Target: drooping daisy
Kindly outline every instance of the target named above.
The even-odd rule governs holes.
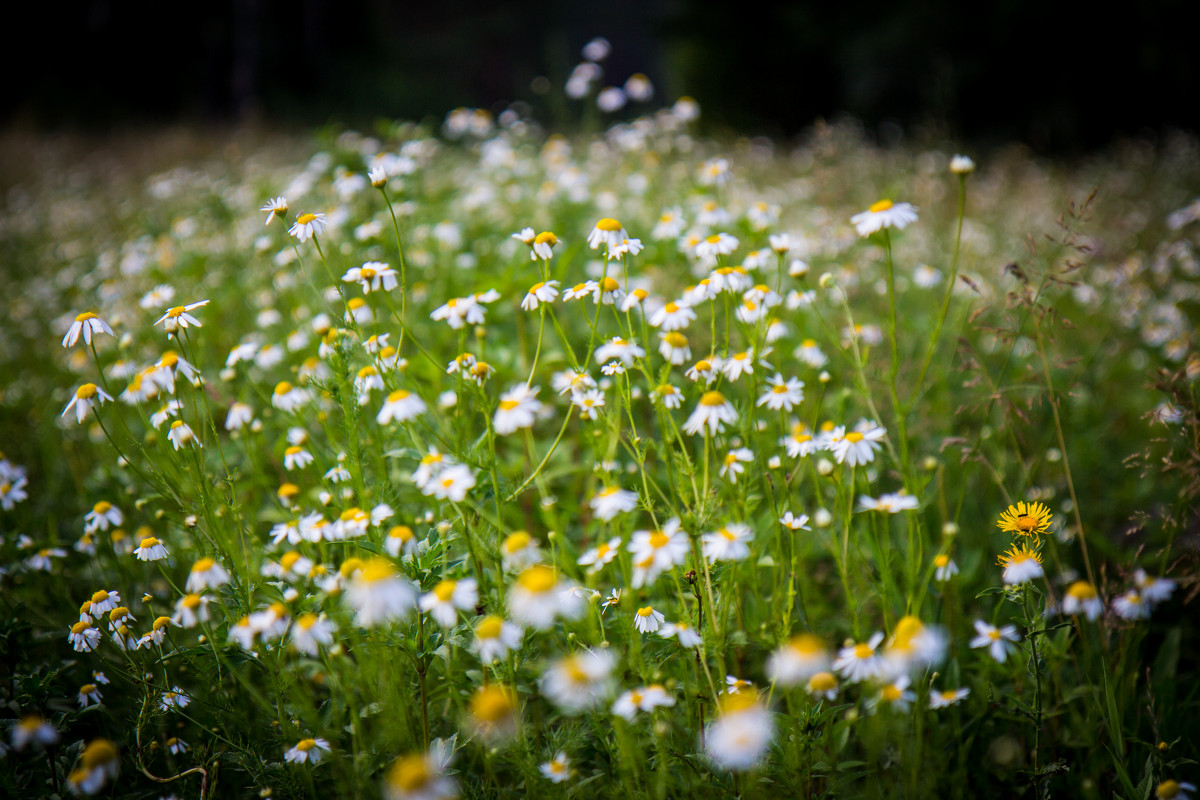
[[[101,631],[87,622],[81,621],[72,625],[68,637],[68,641],[77,652],[90,652],[98,646],[102,639]]]
[[[168,435],[169,440],[177,451],[190,445],[200,447],[201,445],[194,432],[183,420],[175,420],[171,425]]]
[[[652,401],[661,403],[666,408],[671,409],[675,409],[680,407],[682,400],[682,394],[677,387],[665,383],[657,386],[651,393],[651,397]]]
[[[1002,628],[998,628],[977,619],[973,624],[978,635],[969,642],[972,648],[987,647],[993,659],[1000,663],[1004,663],[1008,655],[1015,650],[1013,643],[1021,640],[1014,625],[1007,625]]]
[[[663,359],[673,365],[681,365],[691,358],[692,352],[689,346],[687,337],[677,331],[660,334],[660,341],[659,352]]]
[[[505,569],[519,570],[537,563],[541,560],[541,552],[539,543],[527,531],[516,531],[506,537],[501,544],[501,556]]]
[[[26,714],[11,729],[10,739],[13,749],[19,752],[23,750],[32,742],[44,746],[55,744],[59,739],[59,734],[52,724],[38,714]]]
[[[288,204],[286,199],[281,195],[267,201],[259,210],[267,213],[267,217],[264,223],[265,226],[270,223],[276,217],[285,221],[288,211]]]
[[[521,303],[521,308],[528,311],[536,310],[541,303],[552,303],[558,295],[559,282],[555,280],[535,283],[528,291]]]
[[[287,412],[294,412],[310,400],[311,396],[306,389],[295,386],[289,382],[284,381],[277,384],[273,391],[271,403],[274,407]]]
[[[1040,577],[1044,574],[1040,554],[1036,551],[1025,546],[1012,545],[1007,552],[998,557],[997,564],[1004,568],[1003,575],[1004,582],[1009,585],[1017,585],[1025,583]]]
[[[1144,619],[1150,617],[1150,605],[1137,589],[1131,589],[1123,594],[1119,595],[1112,600],[1112,606],[1115,613],[1123,619],[1128,620]]]
[[[207,588],[215,588],[230,581],[229,575],[216,560],[210,557],[202,557],[194,563],[187,579],[186,588],[188,592],[199,592]]]
[[[943,660],[948,642],[946,635],[940,627],[925,624],[916,616],[906,615],[897,622],[894,631],[885,648],[884,654],[889,674],[896,675],[911,672],[935,666]]]
[[[123,513],[118,507],[107,501],[99,501],[93,506],[92,510],[85,515],[84,520],[85,524],[84,528],[85,532],[90,533],[107,530],[111,527],[119,527],[124,521]]]
[[[807,680],[816,674],[828,670],[830,665],[829,653],[823,641],[811,633],[804,633],[795,636],[771,655],[766,663],[766,672],[771,681],[785,687],[797,685]]]
[[[420,397],[413,393],[403,389],[399,389],[390,393],[376,417],[377,424],[384,425],[394,422],[403,423],[418,416],[426,410],[426,405]]]
[[[318,655],[320,646],[328,646],[333,643],[336,626],[326,618],[313,613],[305,613],[297,617],[291,629],[291,636],[290,641],[293,648],[301,653],[312,656]]]
[[[909,203],[903,202],[897,204],[888,199],[883,199],[871,205],[867,211],[854,215],[850,221],[855,226],[860,237],[865,237],[885,228],[894,228],[900,230],[917,220],[917,208]]]
[[[180,755],[188,752],[191,748],[187,742],[177,737],[169,737],[165,742],[166,749],[173,755]]]
[[[174,623],[186,628],[191,628],[202,622],[208,622],[209,614],[207,607],[209,602],[208,598],[197,593],[189,593],[177,602],[174,615],[171,619]]]
[[[73,793],[89,795],[96,794],[110,781],[115,779],[119,773],[120,760],[116,745],[108,739],[98,738],[89,742],[80,755],[79,766],[67,776],[68,787]]]
[[[60,416],[64,416],[74,408],[76,412],[77,422],[82,423],[91,408],[113,400],[111,396],[94,384],[90,383],[84,383],[77,389]]]
[[[730,381],[735,381],[745,374],[754,374],[755,354],[754,348],[750,348],[745,351],[737,352],[722,361],[720,369]],[[761,360],[767,356],[770,352],[765,352],[759,355],[758,363],[764,366],[770,366]]]
[[[76,316],[62,340],[62,347],[71,347],[76,343],[81,334],[86,344],[91,345],[93,336],[102,333],[111,336],[115,336],[111,328],[93,312],[85,312]]]
[[[948,581],[954,575],[958,574],[959,570],[957,566],[948,554],[939,554],[934,558],[935,574],[935,581],[942,582]]]
[[[836,678],[831,672],[823,671],[814,674],[809,678],[806,686],[806,690],[811,696],[829,701],[835,700],[838,689],[838,683]]]
[[[133,551],[138,560],[145,561],[155,561],[163,559],[167,557],[168,553],[165,547],[156,537],[150,536],[142,539],[138,547]]]
[[[612,218],[603,218],[598,221],[587,238],[587,242],[590,248],[594,250],[603,245],[609,250],[615,248],[628,238],[628,234],[620,222]]]

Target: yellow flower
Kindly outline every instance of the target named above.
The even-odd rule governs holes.
[[[1046,532],[1050,526],[1052,515],[1048,507],[1041,503],[1028,503],[1020,501],[1014,505],[1010,505],[1001,515],[997,525],[1003,531],[1016,535],[1037,537]]]

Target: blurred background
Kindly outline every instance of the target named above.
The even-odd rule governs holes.
[[[595,123],[595,93],[607,85],[622,86],[634,72],[648,75],[659,105],[689,94],[699,102],[708,132],[792,136],[818,121],[851,114],[884,144],[917,130],[979,146],[1017,141],[1045,154],[1088,150],[1127,136],[1152,139],[1171,129],[1200,130],[1194,33],[1181,0],[1125,4],[1119,14],[1107,14],[1097,5],[1024,0],[963,4],[949,0],[903,3],[882,1],[733,3],[716,0],[610,0],[602,4],[558,0],[401,2],[392,0],[238,0],[215,4],[144,2],[140,0],[71,0],[67,3],[17,3],[6,8],[8,30],[39,42],[39,54],[5,47],[6,74],[14,77],[0,102],[0,125],[30,129],[97,131],[142,124],[259,123],[275,126],[342,124],[365,126],[380,118],[439,119],[456,105],[501,110],[513,101],[525,102],[536,119],[559,126]],[[572,100],[562,93],[589,39],[604,36],[613,45],[588,98]],[[638,113],[636,102],[611,114],[618,118]]]

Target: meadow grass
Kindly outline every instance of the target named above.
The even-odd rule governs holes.
[[[29,143],[30,160],[7,163],[0,260],[8,291],[0,310],[2,677],[0,787],[7,798],[97,792],[116,797],[843,797],[1186,797],[1196,773],[1195,499],[1200,486],[1200,425],[1195,392],[1200,163],[1193,140],[1127,146],[1072,165],[1039,162],[1016,148],[972,162],[932,145],[877,149],[853,125],[819,126],[797,144],[699,138],[679,106],[589,135],[549,136],[530,121],[459,110],[440,132],[404,122],[303,140],[185,142],[161,135],[136,152]]]

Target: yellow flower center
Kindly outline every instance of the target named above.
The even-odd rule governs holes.
[[[365,564],[362,570],[361,575],[362,580],[369,582],[377,582],[392,577],[395,572],[391,564],[386,560],[379,558],[373,558]]]
[[[185,596],[182,602],[183,607],[193,611],[201,605],[202,599],[199,594],[192,593]]]
[[[714,391],[709,391],[704,394],[699,403],[704,406],[710,407],[723,406],[726,402],[724,397],[720,392]]]
[[[845,440],[852,443],[856,443],[863,440],[864,436],[862,433],[855,431],[845,434]]]
[[[308,738],[297,742],[296,749],[306,752],[311,750],[316,747],[316,739]]]
[[[284,381],[279,383],[278,383],[274,390],[274,395],[279,396],[284,395],[292,391],[293,387],[291,383]]]
[[[76,392],[76,397],[81,400],[86,400],[95,397],[97,393],[97,387],[95,384],[85,383],[78,388]]]
[[[892,208],[894,204],[890,199],[881,199],[869,207],[869,211],[875,213],[882,212]]]
[[[607,293],[616,291],[619,287],[619,283],[615,279],[610,276],[605,276],[601,282],[602,291]]]
[[[535,594],[544,593],[553,589],[557,582],[557,576],[552,568],[542,565],[534,565],[522,572],[518,579],[518,583],[526,590]]]
[[[556,236],[553,232],[545,231],[538,234],[534,239],[534,244],[548,244],[552,246],[556,245],[558,241]]]
[[[484,618],[476,627],[476,635],[482,639],[494,639],[499,637],[502,631],[503,619],[493,615]]]
[[[395,526],[389,530],[388,534],[389,538],[395,538],[405,542],[411,540],[414,536],[412,529],[407,526]]]
[[[398,760],[390,767],[387,776],[387,780],[390,785],[406,793],[414,793],[426,786],[432,776],[424,756],[420,754],[414,754]]]
[[[811,677],[809,683],[809,687],[812,691],[825,692],[832,690],[836,688],[836,680],[833,674],[828,672],[820,672]]]
[[[939,568],[943,568],[947,566],[949,562],[949,557],[944,554],[940,554],[935,557],[934,562],[935,566]]]
[[[80,621],[76,623],[72,626],[71,631],[74,634],[79,634],[91,627],[87,622]]]
[[[653,608],[649,606],[640,608],[636,612],[638,616],[643,618],[652,616],[653,612]]]
[[[855,646],[854,650],[854,654],[857,659],[866,659],[871,657],[874,652],[872,647],[869,644],[861,643]]]
[[[306,213],[298,216],[297,222],[301,225],[306,225],[312,222],[316,219],[316,215],[312,213]]]
[[[481,688],[472,698],[470,707],[472,716],[477,720],[484,723],[495,724],[505,719],[511,715],[513,710],[513,702],[509,690],[495,685]]]
[[[509,535],[505,540],[503,544],[504,550],[510,554],[515,553],[526,548],[531,543],[531,536],[526,532],[520,530]]]
[[[443,580],[434,587],[433,593],[439,601],[445,603],[450,601],[457,585],[457,581],[451,580]]]
[[[721,241],[721,237],[718,233],[718,235],[712,235],[706,238],[705,242],[712,244],[716,244]]]
[[[676,348],[681,348],[686,347],[688,342],[685,335],[676,331],[667,334],[664,341],[670,346]]]
[[[192,569],[194,573],[207,571],[213,568],[215,564],[215,560],[210,557],[205,557],[198,560],[194,565]]]
[[[610,232],[615,232],[621,230],[623,227],[620,222],[612,218],[603,218],[596,223],[596,228],[603,231]]]
[[[649,544],[655,549],[660,549],[666,546],[669,541],[669,537],[661,531],[654,531],[649,538]]]
[[[515,400],[501,400],[499,404],[499,409],[506,411],[510,411],[518,407],[519,402]]]

